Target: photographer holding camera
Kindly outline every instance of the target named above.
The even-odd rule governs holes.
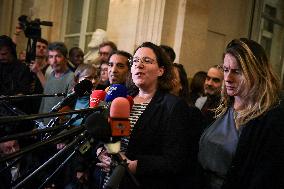
[[[42,38],[41,37],[41,30],[40,25],[52,26],[52,22],[42,21],[39,19],[30,20],[27,16],[23,15],[18,18],[19,23],[17,24],[15,32],[13,38],[15,44],[19,35],[23,32],[28,39],[28,42],[26,52],[26,58],[24,62],[28,65],[29,68],[32,73],[33,81],[31,87],[31,94],[39,94],[43,93],[43,89],[46,81],[46,79],[49,75],[52,69],[48,69],[49,65],[47,61],[47,53],[48,41]],[[39,108],[41,100],[40,98],[32,102],[31,113],[38,113]]]

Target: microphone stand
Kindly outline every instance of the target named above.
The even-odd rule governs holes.
[[[11,106],[7,101],[3,100],[1,101],[2,105],[3,105],[12,112],[18,116],[19,115],[27,115],[26,113],[20,110],[16,107],[15,106]],[[36,120],[33,120],[33,121],[39,128],[42,124],[43,126],[43,123]]]
[[[0,163],[10,160],[29,152],[33,150],[48,144],[59,141],[63,139],[77,134],[83,130],[84,129],[86,129],[82,126],[80,127],[74,128],[68,131],[63,133],[60,135],[54,136],[53,138],[40,142],[37,143],[29,146],[20,151],[16,152],[6,156],[0,158]]]
[[[78,149],[81,153],[85,153],[90,147],[90,143],[89,138],[88,140],[86,136],[87,132],[86,129],[84,132],[80,134],[77,138],[67,145],[62,149],[59,151],[43,164],[35,170],[29,175],[21,181],[20,182],[16,184],[17,185],[11,188],[15,189],[18,188],[24,184],[33,177],[37,174],[43,169],[55,161],[59,159],[57,158],[63,155],[63,154],[68,152],[71,148],[77,144],[79,144],[78,145],[72,153],[68,155],[68,156],[55,170],[52,174],[48,176],[44,182],[43,182],[39,188],[42,188],[58,171],[74,156]]]
[[[118,165],[115,167],[110,176],[110,178],[107,183],[105,187],[107,189],[117,189],[119,185],[125,174],[126,172],[128,177],[129,176],[131,180],[135,185],[135,186],[139,187],[140,185],[136,178],[135,177],[130,171],[127,163],[125,159],[124,161],[119,153],[115,154],[111,154],[118,160]]]
[[[39,189],[41,189],[54,175],[58,173],[59,170],[63,168],[68,161],[74,156],[77,151],[78,151],[82,154],[83,154],[89,150],[91,146],[90,143],[91,142],[93,142],[89,139],[85,139],[85,140],[80,143],[82,144],[79,144],[67,158],[58,166],[52,174],[50,174],[50,176],[46,178],[46,180],[40,185]],[[85,137],[86,133],[86,132],[82,134],[81,137]]]
[[[39,167],[35,170],[29,175],[17,184],[16,186],[12,187],[13,188],[18,188],[24,184],[33,177],[37,174],[43,169],[52,163],[56,160],[58,160],[58,156],[59,157],[66,152],[72,148],[77,142],[81,140],[85,137],[86,133],[87,132],[82,132],[84,133],[81,133],[79,137],[78,137],[70,143],[60,150],[44,163]],[[59,167],[61,168],[75,153],[75,151],[68,156],[68,157]],[[49,179],[60,169],[56,169],[54,173],[48,178],[46,179]],[[48,180],[47,180],[43,183],[45,184]],[[42,184],[41,187],[43,186]]]
[[[76,151],[74,150],[64,161],[60,164],[50,176],[46,178],[46,180],[37,188],[39,189],[43,188],[46,183],[57,173],[58,173],[59,170],[63,168],[70,159],[75,155]]]
[[[96,111],[100,111],[104,110],[104,107],[97,107],[95,108],[89,108],[77,110],[74,110],[66,112],[50,113],[34,114],[26,115],[14,116],[10,116],[0,117],[0,124],[5,123],[15,122],[20,121],[28,120],[32,120],[44,118],[60,116],[64,115],[68,115],[82,113],[88,113]]]
[[[65,129],[71,126],[71,124],[72,124],[77,120],[84,117],[83,114],[77,114],[76,116],[70,119],[65,123],[62,125],[61,123],[61,126],[57,126],[58,129],[54,130],[55,131],[59,130],[60,129],[64,130]],[[49,123],[46,129],[50,129],[54,128],[53,125],[55,124],[59,121],[59,117],[56,117],[52,123],[54,124],[52,125],[49,125]],[[59,132],[54,133],[54,132],[51,134],[47,134],[47,132],[42,138],[42,140],[45,140],[52,136],[52,134],[57,134]]]
[[[72,118],[67,122],[66,123],[57,125],[54,127],[47,128],[34,130],[25,132],[12,135],[8,135],[1,138],[0,139],[0,143],[6,141],[12,140],[16,140],[22,137],[26,137],[35,135],[39,135],[39,134],[52,132],[63,129],[68,129],[72,123],[78,119],[79,119],[83,116],[77,116],[81,114],[78,114],[76,117]]]
[[[48,97],[55,97],[66,96],[66,93],[57,93],[53,94],[39,94],[27,95],[23,95],[7,96],[0,96],[0,100],[12,100],[26,98],[33,98]]]

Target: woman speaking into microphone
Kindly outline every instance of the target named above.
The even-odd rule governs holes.
[[[130,172],[135,176],[139,183],[141,188],[172,188],[174,189],[183,187],[188,188],[191,180],[189,174],[194,171],[197,154],[199,135],[198,118],[193,116],[194,110],[188,106],[184,100],[169,93],[172,87],[172,82],[173,76],[172,65],[160,47],[150,42],[145,42],[136,49],[133,58],[131,68],[132,79],[134,85],[132,93],[134,103],[130,114],[131,132],[130,136],[122,140],[121,148],[125,153],[124,159],[126,158]],[[124,179],[119,183],[119,188],[136,188],[132,180],[125,174]]]

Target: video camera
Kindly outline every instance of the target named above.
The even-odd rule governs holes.
[[[26,37],[28,38],[28,41],[26,51],[26,63],[30,64],[31,62],[31,61],[35,60],[36,54],[36,46],[37,40],[41,38],[41,25],[44,26],[53,26],[53,23],[49,21],[42,21],[38,18],[31,20],[25,15],[21,15],[18,19],[20,27],[24,32]]]
[[[41,30],[40,26],[53,26],[53,23],[49,21],[42,21],[38,18],[35,19],[31,21],[29,21],[29,18],[25,15],[21,15],[18,19],[21,29],[24,30],[25,36],[28,38],[37,39],[41,38]]]

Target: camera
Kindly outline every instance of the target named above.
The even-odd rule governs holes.
[[[41,38],[41,25],[44,26],[52,26],[53,24],[52,22],[48,21],[42,21],[38,18],[31,20],[25,15],[21,15],[18,19],[20,27],[24,32],[26,37],[28,38],[28,42],[26,52],[26,63],[30,65],[31,61],[35,60],[36,54],[36,46],[37,40]]]
[[[53,24],[52,22],[46,21],[42,21],[38,18],[35,19],[30,21],[26,15],[23,15],[18,18],[19,24],[21,28],[24,32],[26,37],[28,38],[37,39],[41,38],[41,25],[44,26],[52,26]]]

